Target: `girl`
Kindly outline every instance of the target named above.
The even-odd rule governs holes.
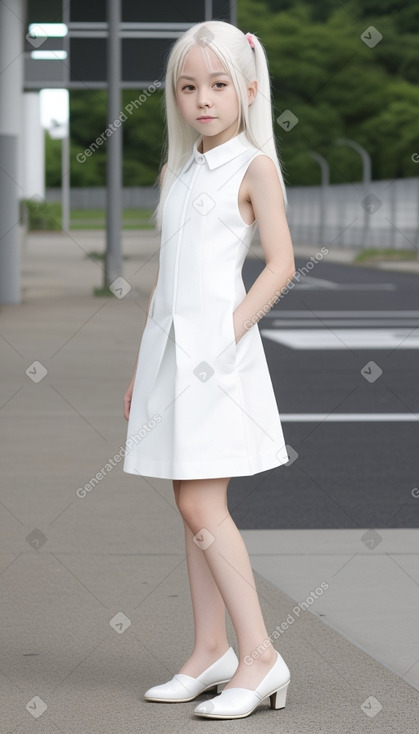
[[[266,313],[296,271],[286,215],[286,192],[274,143],[269,75],[264,49],[255,36],[219,20],[191,26],[173,45],[167,64],[165,93],[168,139],[168,160],[161,172],[161,197],[155,215],[161,238],[158,274],[149,300],[147,319],[132,380],[123,399],[128,424],[124,472],[173,479],[174,497],[184,523],[187,565],[195,627],[195,639],[192,654],[171,681],[151,688],[145,694],[146,701],[189,702],[208,689],[223,693],[198,705],[193,711],[200,716],[218,718],[245,718],[269,695],[271,708],[284,708],[290,671],[271,643],[264,623],[247,550],[227,507],[227,486],[231,476],[251,475],[287,463],[289,459],[257,321]],[[241,277],[241,270],[257,224],[267,264],[247,294]],[[239,660],[226,637],[225,607],[231,618],[238,640]]]

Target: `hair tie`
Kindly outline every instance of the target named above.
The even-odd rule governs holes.
[[[249,32],[245,34],[245,36],[249,43],[252,49],[255,49],[255,36],[251,33]]]

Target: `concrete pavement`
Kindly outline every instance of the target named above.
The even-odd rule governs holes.
[[[216,731],[249,731],[338,734],[417,734],[419,715],[419,654],[416,637],[418,530],[377,530],[384,542],[367,548],[360,531],[242,531],[252,562],[268,633],[290,667],[292,679],[285,710],[272,712],[266,700],[247,720],[206,722],[191,713],[197,702],[213,695],[204,693],[195,702],[173,705],[146,703],[141,696],[148,687],[171,678],[192,651],[193,627],[181,522],[173,498],[171,481],[125,475],[117,458],[127,434],[121,399],[132,374],[145,317],[147,300],[157,265],[158,241],[152,232],[124,232],[124,276],[132,287],[125,299],[92,296],[93,287],[102,285],[102,262],[87,255],[104,247],[103,232],[73,232],[30,235],[22,248],[22,305],[0,307],[2,374],[0,389],[2,458],[0,588],[3,624],[0,669],[0,732],[90,734],[97,732],[196,732],[208,724]],[[102,470],[102,476],[88,492],[78,492]],[[227,614],[229,639],[237,653],[234,631]],[[390,573],[389,554],[404,567]],[[306,255],[296,246],[296,255]]]

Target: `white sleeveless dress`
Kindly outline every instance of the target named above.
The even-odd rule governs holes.
[[[251,475],[289,462],[276,401],[258,325],[254,323],[236,345],[232,313],[246,295],[241,270],[257,225],[244,223],[238,207],[238,191],[247,168],[254,157],[263,153],[248,141],[244,132],[202,155],[198,150],[202,137],[195,142],[192,153],[169,192],[164,206],[159,261],[159,275],[141,340],[127,432],[123,470],[128,473],[171,479],[197,479]]]

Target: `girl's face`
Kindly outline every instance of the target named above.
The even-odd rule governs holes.
[[[207,137],[217,136],[223,133],[222,138],[228,139],[229,135],[235,134],[239,111],[238,97],[231,77],[226,72],[218,56],[207,46],[196,45],[192,47],[185,57],[185,62],[176,86],[176,101],[182,115],[186,122],[199,133]]]

